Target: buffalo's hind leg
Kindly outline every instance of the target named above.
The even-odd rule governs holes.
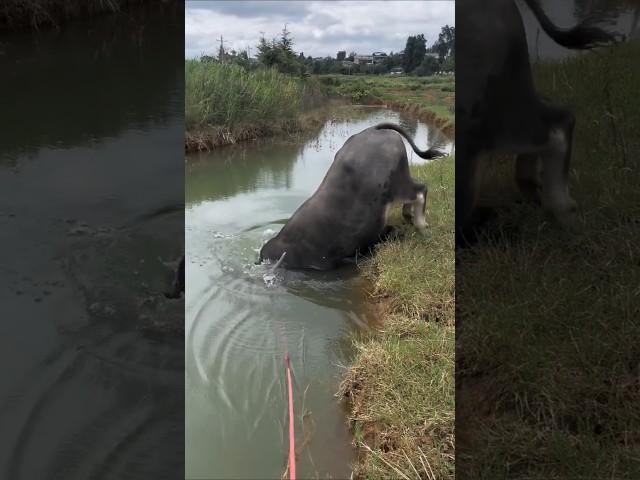
[[[516,183],[520,191],[527,200],[537,204],[541,204],[540,194],[542,183],[540,176],[540,159],[539,154],[531,153],[519,154],[516,160],[515,177]]]
[[[559,121],[549,130],[547,148],[542,157],[542,184],[541,199],[543,208],[552,214],[555,219],[565,226],[573,227],[575,219],[573,214],[577,205],[569,193],[568,182],[574,120],[573,116],[570,112],[554,108],[554,113],[559,117]]]
[[[473,215],[475,210],[478,186],[478,182],[477,173],[480,160],[480,154],[467,148],[459,147],[456,158],[455,195],[456,206],[455,210],[456,236],[456,247],[463,247],[468,246],[475,238],[475,232],[478,225],[477,219]]]
[[[402,215],[409,222],[411,222],[418,231],[423,234],[427,234],[427,224],[425,215],[426,209],[427,187],[423,184],[414,184],[414,200],[403,204]]]

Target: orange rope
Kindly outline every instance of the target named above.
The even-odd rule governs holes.
[[[290,479],[295,480],[296,478],[295,449],[294,417],[293,398],[293,392],[291,374],[290,359],[288,353],[285,356],[285,360],[287,368],[288,389],[289,407],[289,457]]]

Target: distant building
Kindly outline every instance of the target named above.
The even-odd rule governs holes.
[[[384,61],[387,57],[387,54],[383,52],[373,52],[372,56],[373,60],[373,63],[380,63]]]
[[[355,55],[354,58],[354,63],[357,64],[373,64],[373,56],[371,55]]]
[[[375,64],[382,63],[387,56],[387,54],[383,52],[375,52],[370,55],[354,55],[354,64]]]

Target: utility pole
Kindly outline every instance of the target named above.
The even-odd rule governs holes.
[[[220,43],[219,54],[219,61],[222,63],[224,63],[224,59],[225,53],[224,48],[223,37],[221,34],[220,40],[217,41]]]

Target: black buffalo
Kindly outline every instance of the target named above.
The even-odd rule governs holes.
[[[419,231],[426,232],[425,210],[427,190],[426,185],[414,182],[410,175],[406,149],[399,133],[408,140],[413,150],[422,158],[429,159],[443,155],[438,150],[431,148],[425,151],[420,151],[404,130],[397,125],[384,123],[369,128],[349,138],[337,154],[323,181],[314,194],[300,206],[280,232],[263,246],[258,261],[279,259],[286,253],[281,266],[292,269],[306,269],[329,270],[337,267],[346,259],[354,256],[359,252],[366,252],[379,241],[385,227],[390,206],[394,203],[403,203],[403,216],[412,222]]]
[[[518,9],[513,0],[457,0],[456,5],[457,54],[456,124],[456,236],[459,244],[471,227],[476,198],[476,184],[481,158],[493,153],[505,153],[516,154],[516,181],[521,191],[528,197],[536,201],[563,225],[571,224],[576,204],[569,194],[568,177],[574,122],[572,112],[551,104],[537,94],[534,87],[523,23]],[[615,36],[595,26],[595,19],[591,18],[570,29],[558,29],[547,17],[536,0],[524,0],[539,22],[543,30],[558,44],[573,49],[589,49],[616,40]]]

